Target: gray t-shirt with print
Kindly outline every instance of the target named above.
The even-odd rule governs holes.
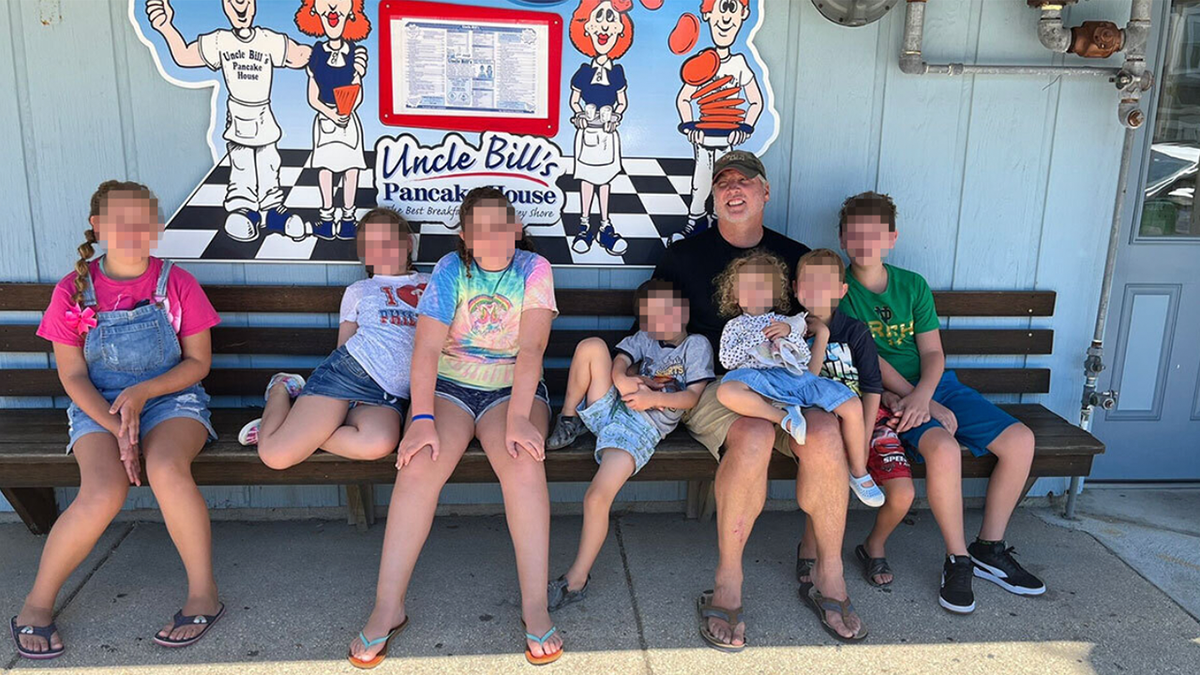
[[[626,354],[638,367],[639,375],[654,379],[663,385],[663,391],[674,392],[682,391],[692,384],[714,380],[713,351],[707,339],[698,334],[688,335],[679,346],[654,339],[646,331],[640,331],[618,342],[616,352]],[[684,414],[683,410],[670,408],[645,411],[664,437],[676,428]]]
[[[340,322],[355,322],[359,327],[345,345],[347,350],[379,386],[390,394],[402,399],[410,399],[410,367],[415,335],[418,302],[429,280],[429,275],[415,272],[406,275],[394,276],[379,275],[356,282],[345,290],[340,309]]]

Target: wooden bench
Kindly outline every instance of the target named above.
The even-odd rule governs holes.
[[[253,448],[242,448],[235,439],[242,424],[260,414],[260,408],[213,409],[213,423],[220,436],[193,464],[194,479],[201,485],[345,484],[352,521],[364,527],[374,519],[371,485],[395,481],[394,456],[375,462],[351,461],[320,452],[298,466],[279,472],[261,464]],[[0,409],[0,489],[32,532],[47,533],[57,515],[53,488],[79,485],[76,461],[63,453],[68,429],[63,409],[44,407]],[[1036,477],[1086,476],[1103,444],[1037,403],[1002,406],[1036,432],[1037,450],[1027,491]],[[225,325],[213,328],[213,352],[218,355],[326,356],[336,344],[337,328],[242,327]],[[208,286],[206,290],[218,312],[337,314],[343,287],[281,287]],[[707,496],[717,464],[703,447],[681,430],[668,437],[635,480],[688,481],[688,515],[694,517],[713,508]],[[937,312],[944,317],[1047,317],[1053,314],[1054,292],[936,292]],[[1043,329],[952,329],[942,332],[947,355],[1031,355],[1052,353],[1053,331]],[[964,367],[956,369],[962,381],[986,394],[1033,394],[1049,392],[1050,370],[1043,368]],[[559,289],[556,296],[562,317],[631,317],[632,290]],[[554,328],[547,351],[546,383],[560,401],[566,380],[566,367],[548,367],[569,358],[580,339],[598,334],[614,345],[626,331]],[[244,396],[257,403],[274,368],[215,367],[203,383],[212,396]],[[0,368],[0,396],[31,397],[65,395],[53,368]],[[595,472],[592,436],[586,436],[573,446],[547,454],[546,473],[550,481],[589,481]],[[0,311],[43,311],[52,291],[50,284],[0,284]],[[52,351],[51,344],[35,335],[35,325],[0,325],[0,353],[44,354]],[[475,484],[496,481],[482,451],[476,446],[465,454],[450,481]],[[991,457],[975,458],[964,452],[963,476],[988,477],[996,461]],[[771,478],[795,479],[795,463],[777,453],[770,467]],[[916,465],[914,475],[923,476],[923,465]]]

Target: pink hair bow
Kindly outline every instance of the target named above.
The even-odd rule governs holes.
[[[77,304],[72,308],[67,308],[65,317],[68,325],[80,335],[84,335],[93,328],[97,326],[97,321],[95,317],[95,312],[92,307],[82,308]]]

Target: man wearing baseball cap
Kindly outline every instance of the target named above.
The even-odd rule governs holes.
[[[742,559],[747,536],[766,502],[768,466],[774,449],[796,459],[804,471],[797,473],[797,502],[812,520],[817,546],[817,561],[811,572],[812,582],[824,597],[837,601],[848,600],[842,567],[841,552],[848,502],[848,470],[837,418],[821,409],[806,410],[807,442],[799,446],[767,420],[739,417],[716,400],[716,386],[710,386],[683,419],[690,433],[720,461],[715,484],[719,555],[713,594],[701,597],[700,633],[714,647],[737,651],[746,645],[746,626],[742,618]],[[763,209],[772,196],[763,163],[752,153],[736,150],[723,155],[714,165],[712,185],[716,226],[669,246],[652,275],[676,284],[690,303],[689,333],[704,334],[715,348],[725,323],[714,302],[715,280],[731,261],[755,248],[764,248],[787,261],[793,289],[797,261],[809,248],[763,226]],[[867,630],[851,608],[845,615],[838,608],[826,612],[826,621],[844,640],[864,636]]]

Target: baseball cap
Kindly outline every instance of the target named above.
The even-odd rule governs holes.
[[[731,168],[736,169],[746,177],[751,179],[761,175],[766,178],[765,168],[760,159],[752,153],[740,150],[732,150],[721,157],[714,163],[713,176],[714,180],[722,171]]]

